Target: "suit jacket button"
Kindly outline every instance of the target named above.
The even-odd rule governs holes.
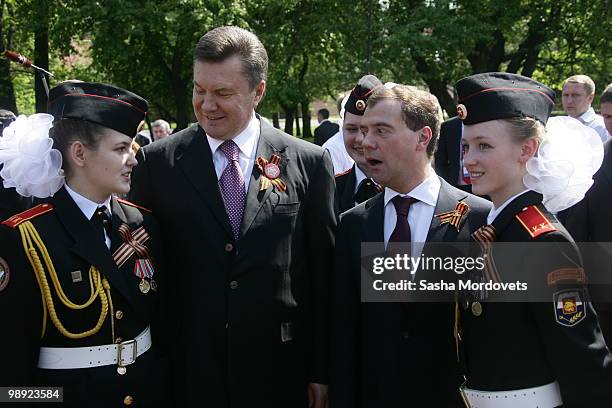
[[[118,344],[122,343],[123,341],[122,337],[118,337],[115,339],[115,343]]]
[[[129,406],[133,404],[134,400],[133,396],[127,395],[124,399],[123,401],[124,405]]]
[[[115,313],[115,318],[119,320],[121,320],[123,318],[124,314],[124,312],[120,310],[117,310]]]
[[[226,252],[232,252],[234,248],[234,245],[231,243],[226,243],[224,248]]]
[[[403,333],[402,331],[402,338],[405,339],[409,339],[410,337],[410,333],[408,331],[404,331]]]
[[[238,282],[234,280],[230,282],[230,288],[233,289],[237,289],[238,287]]]

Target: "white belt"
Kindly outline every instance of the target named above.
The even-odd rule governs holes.
[[[465,388],[461,391],[469,403],[469,408],[514,408],[518,407],[525,408],[551,408],[563,405],[560,392],[559,385],[556,381],[549,384],[537,387],[515,390],[494,392],[473,390],[474,389]]]
[[[39,355],[38,367],[44,369],[74,369],[96,367],[116,364],[120,366],[126,366],[135,362],[137,358],[149,349],[152,344],[150,330],[149,326],[134,339],[115,344],[85,347],[69,348],[41,347]]]

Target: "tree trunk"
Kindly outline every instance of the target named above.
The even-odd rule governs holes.
[[[177,125],[173,133],[183,129],[185,129],[189,124],[192,111],[191,103],[190,105],[186,93],[187,85],[178,77],[179,73],[177,71],[173,80],[173,90],[175,103],[176,115],[176,121]]]
[[[467,55],[467,58],[471,65],[473,74],[487,72],[499,71],[500,66],[505,59],[505,40],[502,31],[498,30],[493,33],[491,40],[483,41],[476,44],[476,46],[471,54]]]
[[[285,133],[292,135],[293,135],[293,124],[295,113],[295,107],[284,107],[283,110],[284,110],[285,118],[285,125],[284,129]]]
[[[456,104],[454,100],[453,96],[449,91],[447,84],[442,81],[438,80],[431,80],[427,82],[428,86],[431,93],[436,96],[443,110],[446,111],[450,118],[456,116]]]
[[[274,112],[272,115],[273,125],[275,128],[280,129],[279,114],[278,112]]]
[[[294,109],[295,115],[295,121],[296,135],[297,137],[301,137],[301,133],[300,122],[299,120],[300,116],[299,111],[297,105]]]
[[[309,101],[302,101],[301,103],[303,130],[303,139],[312,138],[312,133],[310,124],[311,120],[311,116],[309,108]]]
[[[48,71],[49,67],[49,5],[47,0],[37,0],[36,4],[38,20],[34,28],[34,64]],[[35,102],[36,112],[47,112],[47,107],[48,97],[40,75],[37,71],[35,74]],[[49,79],[48,75],[44,74],[45,80],[49,85]]]
[[[5,109],[9,110],[17,115],[18,114],[14,87],[10,75],[10,61],[5,58],[0,58],[0,109]],[[0,0],[0,49],[9,49],[10,45],[10,35],[4,32],[2,23],[5,9],[5,0]],[[11,18],[10,10],[7,10],[8,18]]]

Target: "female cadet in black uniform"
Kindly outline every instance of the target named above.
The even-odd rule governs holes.
[[[579,254],[570,235],[550,211],[557,211],[578,201],[590,184],[589,180],[596,168],[589,168],[589,158],[576,168],[582,173],[590,172],[582,191],[577,192],[570,180],[554,172],[542,178],[543,160],[555,161],[555,150],[550,144],[542,150],[546,139],[545,125],[553,107],[554,91],[529,78],[507,73],[486,73],[463,78],[456,85],[459,98],[458,113],[464,124],[463,144],[465,165],[470,174],[474,194],[490,196],[494,206],[487,220],[488,224],[474,233],[473,238],[482,245],[494,242],[531,243],[527,247],[512,243],[511,255],[504,258],[499,247],[492,247],[493,262],[485,268],[486,280],[513,281],[519,271],[529,271],[532,285],[550,287],[550,296],[537,303],[505,303],[483,302],[483,293],[464,293],[466,297],[457,308],[457,328],[458,350],[465,369],[466,383],[462,393],[467,406],[483,408],[530,407],[549,408],[558,407],[612,407],[612,358],[604,343],[594,310],[587,298]],[[551,184],[560,180],[567,183],[565,189]],[[569,166],[556,166],[557,173]],[[542,242],[555,243],[546,247]],[[582,153],[576,148],[575,157]],[[567,139],[573,135],[563,134]]]
[[[5,220],[0,227],[0,308],[2,315],[0,386],[63,386],[64,407],[107,407],[128,406],[151,407],[166,406],[167,365],[156,324],[160,315],[160,294],[164,288],[159,229],[149,211],[113,196],[129,192],[131,169],[137,164],[132,149],[132,140],[148,108],[146,101],[133,93],[110,85],[73,81],[60,84],[50,91],[49,112],[54,116],[38,114],[18,119],[10,135],[15,143],[11,145],[7,139],[2,157],[6,174],[22,193],[39,197],[53,196],[36,207]]]

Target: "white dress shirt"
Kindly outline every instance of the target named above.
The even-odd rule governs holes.
[[[253,169],[256,158],[257,147],[260,134],[260,123],[254,112],[251,120],[244,130],[232,139],[239,148],[239,163],[244,179],[244,183],[245,191],[248,191],[249,182]],[[213,162],[218,180],[220,178],[229,161],[224,153],[219,150],[220,145],[225,141],[206,136],[212,153]]]
[[[439,194],[441,183],[438,177],[432,168],[429,168],[429,174],[426,179],[412,190],[406,194],[401,194],[389,188],[385,188],[384,199],[384,242],[386,248],[397,221],[397,215],[394,204],[390,200],[399,195],[403,197],[412,197],[418,200],[411,205],[408,216],[408,221],[411,231],[412,253],[413,257],[420,255],[423,245],[426,240],[434,213]],[[414,245],[414,243],[421,243],[421,245]]]
[[[69,187],[67,183],[65,185],[66,190],[71,197],[84,215],[88,220],[92,220],[91,219],[99,207],[103,205],[106,206],[107,211],[106,212],[109,217],[112,217],[111,210],[111,199],[110,195],[103,203],[96,203],[81,195]],[[110,250],[111,244],[111,240],[104,228],[105,240],[106,245]]]
[[[590,127],[596,131],[604,144],[609,138],[609,136],[602,117],[595,113],[594,109],[591,106],[588,110],[578,117],[578,120],[585,125]]]
[[[487,224],[492,224],[495,219],[514,199],[527,192],[530,189],[526,189],[511,197],[507,200],[501,205],[498,208],[492,207],[487,217]]]
[[[354,188],[353,194],[356,194],[357,191],[360,183],[365,179],[367,178],[367,177],[359,167],[360,166],[355,165],[355,174],[356,182]]]
[[[342,127],[340,127],[340,131],[327,140],[327,141],[321,146],[329,151],[333,164],[334,174],[339,174],[349,169],[353,166],[354,162],[347,152],[344,144],[343,137]]]

